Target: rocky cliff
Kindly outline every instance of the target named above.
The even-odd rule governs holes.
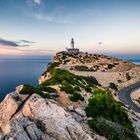
[[[81,140],[103,139],[106,139],[92,133],[92,137],[85,131],[84,130],[79,122],[74,119],[70,112],[61,107],[58,103],[53,100],[47,99],[45,99],[40,96],[36,94],[34,94],[31,96],[17,94],[19,93],[17,91],[7,95],[0,105],[0,139],[3,140],[76,140],[74,139]],[[78,118],[78,114],[77,112],[77,116]]]
[[[96,79],[96,75],[87,75],[75,73],[81,71],[86,73],[95,72],[104,72],[104,71],[109,73],[113,72],[124,72],[127,68],[127,71],[138,69],[136,65],[113,58],[101,55],[89,55],[85,54],[82,56],[77,57],[71,56],[55,56],[53,62],[47,68],[44,72],[39,79],[39,84],[36,88],[29,85],[22,85],[16,88],[16,91],[11,93],[6,96],[4,100],[0,104],[0,140],[104,140],[108,139],[113,140],[117,139],[120,140],[124,139],[129,140],[137,140],[139,139],[135,133],[135,128],[127,114],[126,109],[121,103],[114,100],[113,95],[117,89],[117,86],[113,85],[113,89],[105,87],[100,81],[104,80]],[[122,64],[127,65],[122,69]],[[103,73],[97,73],[100,75]]]

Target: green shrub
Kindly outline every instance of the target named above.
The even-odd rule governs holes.
[[[116,66],[113,64],[108,64],[108,69],[111,69]]]
[[[87,85],[85,88],[86,93],[87,92],[91,92],[91,90],[90,86]]]
[[[110,83],[109,86],[111,89],[118,90],[118,88],[116,84],[114,83]]]
[[[56,69],[54,69],[51,74],[52,78],[50,79],[56,79],[54,80],[58,82],[57,83],[63,84],[62,83],[64,80],[68,82],[68,83],[72,85],[76,85],[77,81],[78,82],[77,78],[78,77],[66,70]]]
[[[98,81],[96,80],[97,79],[91,76],[87,76],[89,77],[83,77],[83,78],[87,83],[88,84],[91,86],[99,84],[98,83]]]
[[[84,77],[76,75],[73,74],[66,70],[62,70],[57,68],[54,68],[51,72],[51,78],[45,81],[42,85],[47,86],[49,85],[62,84],[62,83],[64,80],[68,82],[70,84],[74,86],[76,86],[76,85],[82,88],[84,88],[85,83],[86,84],[89,84],[91,86],[98,84],[98,81],[93,77]]]
[[[20,94],[27,94],[31,95],[35,93],[38,94],[44,98],[50,98],[50,95],[46,93],[43,93],[41,89],[40,88],[36,88],[30,85],[26,84],[22,86],[24,87],[23,88],[20,92]]]
[[[76,102],[79,100],[84,101],[84,97],[80,96],[82,95],[76,92],[74,92],[72,96],[69,97],[71,101]]]
[[[75,86],[74,89],[75,91],[79,91],[80,93],[81,90],[79,86]]]
[[[67,64],[70,60],[64,60],[63,64]]]
[[[42,91],[44,91],[50,93],[56,93],[57,92],[55,88],[54,90],[54,88],[41,85],[37,87],[39,88],[38,89]]]
[[[118,80],[118,83],[122,83],[122,80]]]
[[[101,135],[105,136],[107,139],[112,140],[139,140],[139,139],[136,134],[133,133],[133,132],[126,128],[118,124],[105,119],[101,117],[97,117],[90,121],[89,122],[90,127],[94,129],[95,131]]]
[[[26,84],[25,85],[24,83],[23,88],[20,92],[20,94],[29,94],[30,95],[38,92],[36,88],[30,85]]]
[[[64,80],[62,81],[62,85],[60,89],[62,90],[60,91],[65,91],[66,93],[73,94],[74,93],[74,89],[69,83]]]
[[[75,70],[80,71],[89,71],[89,68],[87,66],[83,65],[78,65],[74,67]]]
[[[91,68],[93,67],[89,68],[87,66],[83,65],[78,65],[74,67],[75,70],[80,71],[96,71],[98,69]],[[89,61],[90,61],[90,60],[89,59]]]
[[[47,68],[47,72],[51,72],[54,68],[59,66],[61,63],[62,62],[52,62],[54,63],[50,63],[49,67]],[[42,73],[42,75],[43,75],[43,74]]]
[[[46,93],[41,92],[37,93],[44,98],[46,98],[50,99],[50,94]]]
[[[47,80],[41,84],[43,86],[47,86],[59,84],[59,82],[55,79],[51,78]]]
[[[135,130],[134,129],[132,125],[132,123],[128,117],[128,114],[126,112],[120,105],[117,101],[115,101],[111,94],[111,93],[108,92],[108,91],[100,89],[95,89],[92,96],[90,97],[89,102],[86,108],[85,109],[86,113],[88,117],[94,117],[92,118],[98,117],[99,117],[99,116],[111,121],[118,123],[131,130]]]
[[[62,58],[64,60],[68,57],[65,55],[63,55]]]
[[[46,87],[46,92],[52,93],[56,93],[57,92],[56,89],[55,89],[51,87]]]

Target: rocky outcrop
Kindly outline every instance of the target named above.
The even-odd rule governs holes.
[[[84,131],[82,127],[74,118],[71,114],[62,107],[58,105],[58,103],[53,100],[45,99],[40,96],[36,94],[31,95],[33,96],[21,95],[16,92],[8,95],[6,97],[3,102],[0,103],[0,140],[90,140],[94,139]],[[98,136],[93,136],[97,139],[105,139]],[[78,110],[77,111],[80,115],[84,114]]]

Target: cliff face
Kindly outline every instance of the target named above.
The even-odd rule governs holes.
[[[67,70],[77,75],[84,76],[94,76],[104,88],[109,86],[109,83],[113,83],[117,84],[119,89],[127,86],[136,82],[140,80],[140,66],[134,64],[125,60],[123,60],[115,58],[109,56],[94,54],[80,54],[79,56],[73,57],[75,56],[63,55],[56,55],[54,58],[52,62],[52,64],[55,64],[58,68]],[[50,78],[50,74],[46,69],[46,73],[45,73],[39,78],[39,82],[40,84]]]
[[[85,109],[88,106],[90,97],[93,95],[93,91],[97,89],[99,95],[99,98],[102,97],[101,93],[109,94],[104,90],[104,86],[102,82],[109,84],[109,81],[103,81],[110,78],[99,79],[105,77],[101,74],[107,75],[112,73],[111,80],[117,71],[116,79],[123,82],[123,79],[117,79],[123,76],[119,74],[122,72],[124,77],[126,70],[134,72],[132,76],[128,75],[132,77],[136,76],[134,70],[139,69],[136,65],[113,58],[101,55],[91,55],[83,54],[83,56],[76,57],[70,56],[55,56],[52,64],[48,66],[44,73],[43,73],[39,79],[39,84],[36,88],[28,85],[22,85],[16,88],[16,91],[11,93],[6,96],[4,100],[0,104],[0,140],[95,140],[106,140],[106,138],[98,135],[94,130],[94,126],[90,128],[88,122],[97,121],[95,125],[97,130],[101,132],[98,133],[105,136],[109,138],[113,137],[121,140],[122,137],[128,138],[130,134],[130,136],[137,140],[138,139],[134,132],[133,132],[123,125],[127,119],[129,123],[128,127],[131,124],[129,119],[119,104],[118,106],[116,118],[120,108],[122,118],[125,116],[124,123],[120,124],[107,118],[103,118],[103,116],[96,116],[96,119],[94,118],[95,116],[87,116]],[[117,103],[112,96],[107,96],[112,100],[108,103],[113,105],[115,108]],[[105,102],[101,102],[101,106],[99,105],[96,111],[101,114],[104,114],[99,110],[103,103]],[[112,117],[112,113],[106,115],[109,115]],[[114,93],[114,90],[109,89]],[[107,104],[107,110],[109,106]],[[107,99],[106,102],[108,104]],[[111,133],[113,129],[113,133]],[[122,64],[124,67],[123,69]]]
[[[84,131],[79,122],[78,122],[74,119],[70,113],[60,106],[53,100],[46,100],[40,96],[36,94],[34,94],[30,97],[26,95],[20,95],[16,92],[15,92],[6,96],[6,98],[1,102],[0,107],[0,139],[3,140],[75,140],[73,139],[82,140],[92,140],[91,136]],[[96,135],[97,139],[102,139],[104,138],[98,137]]]

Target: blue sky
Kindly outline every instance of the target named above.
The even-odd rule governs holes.
[[[73,37],[75,40],[75,46],[79,48],[84,51],[99,53],[112,54],[118,54],[122,55],[126,54],[129,56],[133,55],[139,57],[140,49],[140,0],[0,0],[0,55],[6,56],[13,55],[21,56],[25,55],[25,56],[54,54],[58,51],[64,50],[66,46],[69,47],[70,39]]]

